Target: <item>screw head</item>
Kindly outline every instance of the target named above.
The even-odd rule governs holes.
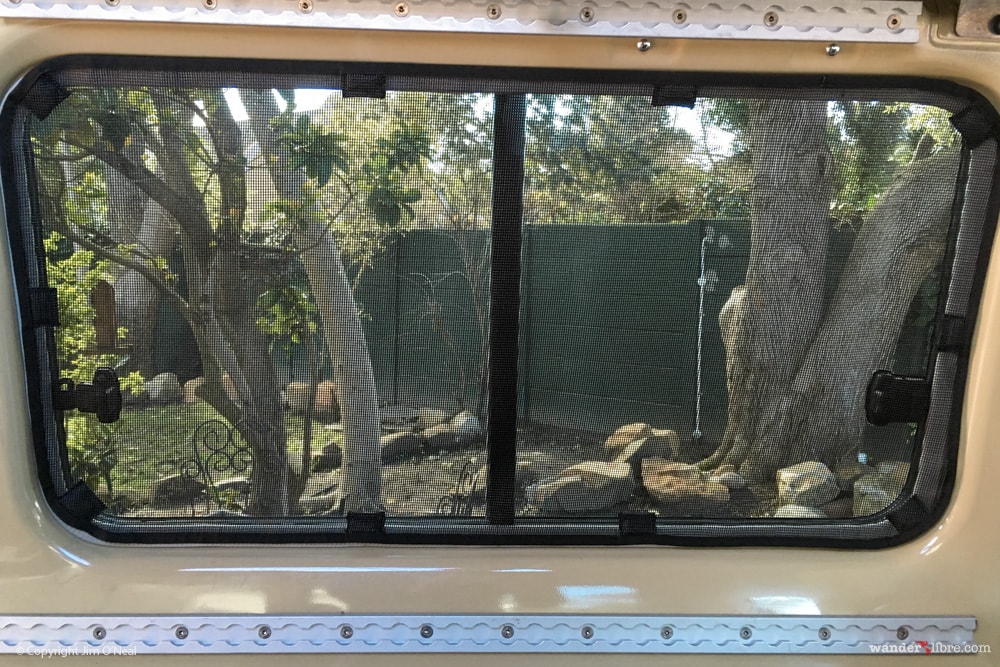
[[[588,23],[593,21],[595,16],[595,10],[591,7],[583,7],[580,12],[580,18],[582,22]]]
[[[180,640],[184,640],[188,638],[189,634],[188,628],[184,626],[178,626],[175,630],[175,637]]]
[[[298,6],[300,10],[304,13],[310,13],[313,9],[313,4],[312,0],[299,0]]]
[[[673,635],[673,630],[671,626],[663,626],[660,633],[662,638],[665,640],[671,639]]]
[[[637,42],[637,49],[641,52],[646,52],[650,50],[652,46],[652,42],[648,39],[642,39]]]
[[[513,626],[509,625],[504,625],[501,629],[501,634],[503,638],[508,639],[513,637],[515,632]]]
[[[207,9],[212,10],[216,9],[218,4],[218,0],[203,0],[203,6]]]
[[[393,10],[396,16],[400,17],[404,17],[408,15],[409,11],[409,5],[405,2],[399,2],[394,6]]]
[[[906,640],[909,636],[909,630],[905,626],[898,628],[896,635],[899,640]]]
[[[487,6],[487,17],[492,20],[495,20],[501,17],[502,9],[499,5],[494,3]]]
[[[421,626],[420,631],[420,636],[423,638],[428,639],[432,637],[434,633],[432,626],[426,624]]]
[[[105,0],[106,4],[109,6],[114,7],[119,5],[120,1],[121,0]]]
[[[891,14],[887,19],[887,28],[894,30],[899,29],[902,23],[902,18],[896,14]]]
[[[769,11],[764,15],[763,20],[765,25],[769,27],[773,27],[779,24],[779,16],[777,12],[773,11]]]
[[[589,640],[589,639],[593,638],[594,634],[594,630],[592,626],[586,625],[581,630],[581,636],[585,639]]]
[[[818,635],[821,640],[826,641],[830,639],[831,635],[831,630],[827,627],[821,627],[818,632]]]
[[[672,18],[674,22],[678,24],[682,24],[687,22],[687,12],[683,9],[678,9],[673,12]]]
[[[344,639],[348,639],[352,638],[353,634],[353,628],[349,625],[343,625],[340,629],[340,636]]]
[[[107,632],[105,628],[101,626],[96,626],[92,633],[93,637],[98,640],[103,640],[107,637]]]
[[[749,640],[752,636],[752,630],[748,627],[744,626],[740,631],[740,635],[741,639],[745,640]]]
[[[832,43],[826,47],[826,54],[831,57],[838,55],[841,51],[840,44]]]
[[[270,627],[266,625],[261,625],[258,630],[258,636],[262,639],[268,639],[272,636],[272,631]]]

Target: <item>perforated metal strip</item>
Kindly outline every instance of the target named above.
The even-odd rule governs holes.
[[[512,615],[302,616],[0,616],[0,654],[49,655],[292,653],[570,653],[886,654],[935,652],[971,653],[979,649],[972,643],[977,620],[967,617],[684,616]]]
[[[540,0],[536,2],[504,2],[485,0],[458,3],[448,0],[179,0],[166,3],[158,0],[56,0],[1,0],[0,17],[106,20],[272,26],[287,26],[473,33],[588,35],[654,38],[661,37],[858,42],[915,42],[919,40],[918,18],[922,11],[921,0],[840,0],[833,5],[826,2],[766,2],[759,0],[716,0],[712,2],[677,2],[640,0],[551,3]]]

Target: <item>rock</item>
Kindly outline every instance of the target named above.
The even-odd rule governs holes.
[[[728,471],[720,474],[716,470],[716,474],[711,477],[709,481],[715,481],[725,486],[730,490],[742,489],[748,485],[742,476],[735,472]]]
[[[339,444],[332,441],[322,448],[320,455],[313,459],[312,470],[313,473],[324,473],[332,471],[340,467],[342,463],[342,450]]]
[[[292,381],[284,388],[285,400],[289,410],[294,414],[302,415],[306,413],[310,394],[312,389],[309,383],[297,381]],[[332,381],[326,381],[319,383],[316,387],[316,395],[313,408],[314,414],[329,414],[335,404],[339,419],[339,404],[337,404]],[[324,384],[329,382],[329,385]]]
[[[539,480],[541,475],[535,463],[529,460],[517,461],[516,468],[516,483],[519,488],[525,487]]]
[[[381,423],[386,424],[399,426],[408,425],[416,425],[419,419],[419,410],[405,406],[397,405],[383,407],[380,412]]]
[[[878,512],[889,506],[899,494],[899,490],[892,492],[886,488],[883,478],[877,474],[865,475],[855,482],[853,489],[853,499],[852,510],[855,517],[869,516]]]
[[[305,488],[299,500],[299,510],[304,514],[317,514],[340,510],[343,500],[340,471],[332,473],[313,475],[307,480]]]
[[[206,488],[205,484],[199,479],[180,473],[158,479],[154,484],[151,497],[153,505],[160,506],[166,506],[180,504],[189,504],[201,500],[204,496]]]
[[[239,400],[239,394],[231,377],[228,373],[224,373],[222,378],[224,391],[226,392],[227,396],[231,401],[238,402]]]
[[[630,444],[637,440],[645,438],[652,435],[653,431],[652,427],[644,423],[633,423],[621,427],[605,440],[605,447],[611,457],[614,458]]]
[[[626,463],[631,466],[635,479],[641,479],[641,462],[647,458],[654,458],[671,459],[676,456],[677,450],[670,438],[653,435],[650,435],[644,438],[634,441],[621,450],[615,459],[615,463]]]
[[[316,413],[334,421],[339,421],[341,413],[340,407],[336,393],[336,386],[332,380],[324,380],[317,385],[317,390],[314,409]]]
[[[629,499],[636,486],[630,466],[623,463],[611,463],[592,461],[578,464],[565,469],[555,477],[542,480],[530,486],[525,493],[528,502],[548,514],[566,513],[571,514],[583,514],[597,512],[616,506]]]
[[[700,469],[693,465],[668,461],[660,458],[647,458],[642,461],[641,468],[642,483],[654,501],[661,505],[690,503],[698,501],[705,501],[716,504],[729,502],[729,489],[718,481],[711,481]]]
[[[827,515],[816,507],[805,506],[793,504],[787,504],[777,509],[773,518],[810,518],[827,519]]]
[[[238,476],[219,481],[215,483],[215,488],[217,492],[222,493],[231,492],[246,497],[250,491],[250,483],[247,477]]]
[[[885,482],[886,489],[890,491],[895,491],[895,495],[899,494],[905,484],[910,472],[910,463],[905,461],[885,461],[880,463],[876,466],[876,470]]]
[[[184,398],[184,392],[180,384],[176,375],[172,373],[161,373],[145,383],[146,390],[152,403],[159,404],[168,404],[181,402]]]
[[[420,434],[404,431],[383,436],[380,441],[383,463],[392,463],[413,456],[422,450],[426,444],[425,438]]]
[[[724,464],[715,469],[714,474],[720,476],[728,472],[737,472],[735,465],[731,464]]]
[[[477,439],[483,437],[483,430],[480,421],[476,416],[464,410],[450,420],[451,427],[463,437],[473,439]]]
[[[482,432],[476,433],[468,430],[464,431],[456,430],[451,424],[441,424],[422,431],[428,445],[431,450],[445,451],[462,449],[482,441]]]
[[[851,497],[844,497],[825,504],[818,508],[829,518],[849,518],[853,516],[853,501]]]
[[[197,377],[186,382],[183,386],[183,402],[186,404],[192,404],[202,400],[197,394],[198,389],[204,385],[207,380],[203,377]]]
[[[418,412],[416,428],[419,430],[427,429],[448,422],[452,414],[446,411],[436,409],[421,407]]]
[[[837,482],[842,491],[850,491],[857,480],[866,475],[874,473],[874,469],[855,460],[848,460],[838,463],[834,468],[834,474]]]
[[[777,472],[777,478],[779,498],[782,503],[788,505],[800,505],[812,507],[817,507],[833,500],[840,494],[840,489],[833,474],[824,464],[813,460],[782,469]]]

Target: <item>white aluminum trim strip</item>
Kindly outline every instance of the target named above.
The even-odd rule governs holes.
[[[645,2],[641,0],[552,3],[542,1],[507,4],[482,0],[458,3],[447,0],[376,0],[177,0],[168,6],[153,0],[90,0],[49,2],[45,0],[0,0],[0,18],[39,18],[308,27],[446,32],[610,36],[653,38],[703,38],[845,42],[915,42],[919,40],[918,18],[922,11],[921,0],[842,0],[830,6],[797,2],[774,4],[757,0],[718,0],[714,2]]]
[[[577,653],[722,654],[874,654],[922,653],[928,647],[950,652],[974,652],[975,617],[665,616],[538,615],[276,616],[179,616],[0,616],[0,654],[43,655],[323,653]]]

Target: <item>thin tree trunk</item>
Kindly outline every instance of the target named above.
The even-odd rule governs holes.
[[[293,238],[301,258],[321,320],[325,339],[333,363],[335,380],[344,429],[343,471],[344,475],[345,511],[370,512],[381,510],[381,472],[380,417],[376,384],[361,320],[336,242],[327,224],[309,220],[304,229],[296,225]],[[268,129],[269,121],[280,113],[271,91],[245,89],[240,93],[275,187],[282,198],[298,202],[307,197],[305,173],[290,168],[288,152],[278,145],[275,134]],[[318,204],[313,203],[314,211],[318,212]]]

